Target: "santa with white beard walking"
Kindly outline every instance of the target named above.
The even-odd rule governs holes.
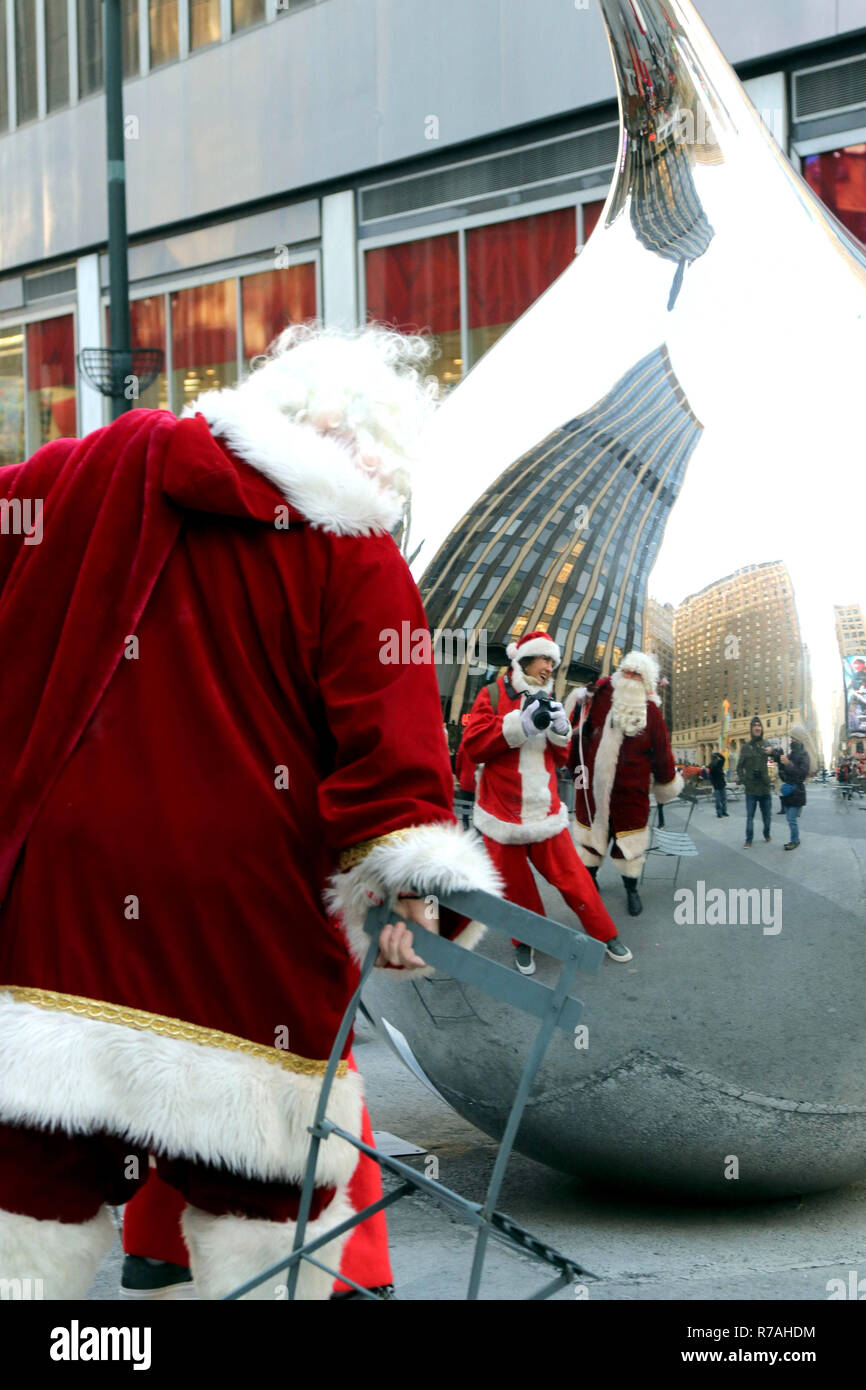
[[[660,712],[658,664],[652,655],[635,650],[628,653],[612,677],[604,677],[592,688],[582,687],[571,693],[564,705],[575,727],[567,764],[575,777],[575,837],[581,858],[594,879],[610,845],[612,858],[624,881],[630,915],[637,916],[643,911],[637,885],[650,843],[650,791],[659,806],[675,799],[683,787],[675,767],[668,731]]]

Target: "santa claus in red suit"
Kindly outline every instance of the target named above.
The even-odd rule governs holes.
[[[682,789],[682,780],[676,770],[667,729],[661,714],[658,692],[659,670],[654,656],[634,650],[625,656],[613,676],[600,679],[592,694],[585,686],[571,693],[564,707],[573,714],[574,732],[567,762],[575,777],[575,836],[583,861],[595,878],[610,843],[611,857],[624,881],[630,915],[638,916],[642,908],[637,886],[650,842],[650,790],[659,806],[677,797]]]
[[[453,823],[451,773],[433,664],[394,660],[390,632],[427,627],[420,597],[390,532],[399,521],[406,493],[406,465],[430,402],[416,370],[428,351],[422,343],[376,329],[351,338],[296,329],[281,336],[267,360],[236,388],[203,395],[178,419],[166,411],[133,410],[88,437],[50,442],[24,464],[0,469],[0,493],[9,516],[41,515],[41,538],[13,524],[0,534],[0,730],[0,1278],[42,1278],[46,1298],[83,1297],[114,1235],[106,1204],[122,1204],[145,1183],[153,1155],[159,1175],[185,1198],[183,1231],[200,1297],[219,1298],[290,1251],[313,1115],[325,1065],[367,944],[361,927],[370,901],[476,887],[496,892],[499,881],[478,839]],[[323,1146],[309,1235],[326,1234],[346,1216],[358,1151],[333,1139]],[[379,938],[381,962],[400,969],[423,966],[400,915],[435,930],[422,902],[406,900]],[[347,1043],[328,1113],[356,1135],[361,1130],[362,1088]],[[328,1297],[332,1277],[304,1264],[302,1296]],[[471,946],[482,929],[442,914],[440,931]],[[339,1263],[341,1241],[324,1246],[324,1262]],[[267,1283],[251,1296],[274,1298]]]
[[[632,958],[576,853],[568,827],[568,809],[560,800],[557,787],[557,767],[565,765],[572,736],[571,726],[562,704],[554,700],[545,708],[537,695],[553,696],[553,672],[561,660],[558,646],[545,631],[533,631],[507,647],[511,670],[478,693],[465,729],[462,746],[469,760],[481,765],[474,810],[474,825],[482,832],[488,853],[504,879],[506,899],[543,915],[544,909],[532,872],[532,866],[558,890],[590,935],[606,943],[609,957],[622,962]],[[524,974],[535,973],[534,954],[526,944],[516,943],[516,967]]]

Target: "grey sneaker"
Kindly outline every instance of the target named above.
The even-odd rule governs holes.
[[[614,960],[620,963],[627,963],[633,959],[633,954],[617,935],[606,943],[606,954]]]
[[[522,943],[517,946],[515,956],[515,965],[519,972],[528,976],[534,974],[536,970],[534,955],[534,949],[527,945]]]

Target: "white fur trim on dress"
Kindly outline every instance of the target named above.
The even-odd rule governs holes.
[[[507,822],[501,820],[482,808],[476,799],[473,814],[474,824],[482,833],[500,844],[525,844],[542,842],[560,833],[563,829],[568,827],[568,809],[562,802],[557,811],[543,819],[530,823]]]
[[[0,1119],[9,1123],[59,1129],[75,1135],[108,1131],[152,1151],[230,1167],[247,1176],[293,1182],[302,1178],[322,1077],[295,1072],[259,1057],[17,1001],[0,990]],[[341,1127],[360,1135],[363,1086],[357,1073],[348,1072],[335,1080],[328,1112]],[[342,1140],[327,1145],[322,1185],[347,1183],[357,1161],[357,1152]]]
[[[672,781],[668,783],[654,783],[651,790],[654,798],[659,805],[665,804],[677,798],[683,789],[683,780],[681,774],[677,773]]]
[[[339,535],[363,536],[392,530],[402,516],[404,501],[396,491],[383,485],[358,467],[351,450],[307,424],[295,423],[270,403],[247,398],[242,390],[230,388],[204,393],[183,410],[183,418],[201,412],[213,434],[219,437],[238,456],[277,486],[285,498],[315,526]]]
[[[282,1258],[291,1254],[296,1227],[294,1221],[278,1222],[231,1215],[216,1216],[187,1205],[182,1217],[182,1230],[190,1251],[190,1266],[199,1298],[217,1301]],[[328,1206],[306,1227],[305,1241],[313,1241],[351,1216],[354,1212],[345,1188],[340,1188]],[[333,1287],[335,1277],[302,1260],[295,1298],[303,1301],[328,1300]],[[281,1272],[243,1295],[241,1301],[279,1301],[286,1299],[286,1275]],[[315,1258],[339,1271],[342,1249],[346,1239],[345,1235],[316,1250]],[[334,1141],[329,1139],[321,1145],[320,1154]]]
[[[478,889],[500,897],[503,892],[502,880],[477,836],[453,823],[434,823],[408,828],[406,839],[388,838],[375,845],[365,858],[346,872],[333,874],[325,891],[325,900],[329,911],[339,916],[353,956],[360,963],[367,954],[370,943],[362,928],[370,902],[396,898],[399,892],[412,890],[426,896]],[[453,940],[465,949],[473,949],[483,937],[485,929],[479,922],[470,922]],[[402,970],[399,975],[406,977],[429,971],[429,966],[420,971]]]
[[[0,1284],[8,1290],[7,1280],[20,1280],[22,1296],[29,1299],[76,1300],[84,1299],[101,1262],[116,1240],[116,1233],[106,1207],[102,1207],[94,1218],[82,1223],[69,1223],[56,1220],[45,1220],[0,1210]]]

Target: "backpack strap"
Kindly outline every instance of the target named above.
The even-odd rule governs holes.
[[[499,681],[497,680],[487,686],[488,693],[491,706],[494,713],[497,713],[499,701]]]

